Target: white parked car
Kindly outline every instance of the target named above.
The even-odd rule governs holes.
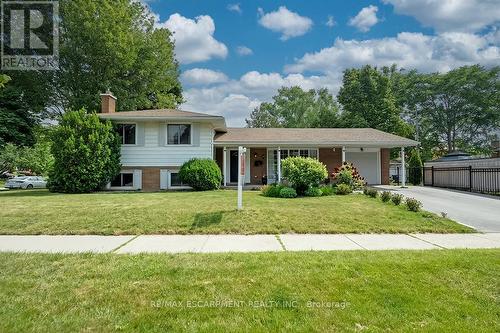
[[[5,185],[6,188],[13,189],[19,188],[20,189],[45,188],[46,188],[46,181],[43,177],[35,176],[18,176],[20,177],[15,177],[8,180]]]

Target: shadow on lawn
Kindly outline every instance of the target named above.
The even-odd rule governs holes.
[[[193,229],[209,227],[209,226],[219,224],[222,220],[224,213],[228,213],[230,211],[215,211],[217,212],[201,213],[197,213],[194,218],[194,220],[192,224],[190,229],[193,230]]]

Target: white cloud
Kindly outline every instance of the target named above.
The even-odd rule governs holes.
[[[285,6],[281,6],[277,11],[271,12],[265,14],[262,8],[258,8],[258,12],[261,16],[259,20],[259,24],[268,29],[282,34],[280,38],[281,40],[285,41],[291,38],[304,35],[311,29],[313,22],[310,18],[302,16],[294,12],[288,10]]]
[[[215,25],[213,20],[210,16],[206,15],[199,16],[194,19],[186,18],[176,13],[171,15],[167,21],[163,23],[157,23],[157,27],[164,27],[173,32],[173,37],[175,40],[175,48],[176,58],[183,64],[206,61],[215,57],[222,58],[226,57],[228,52],[227,47],[223,43],[216,40],[213,36],[215,29]]]
[[[336,24],[336,23],[333,16],[332,15],[328,15],[328,18],[326,23],[325,24],[326,26],[331,27],[335,26]]]
[[[497,0],[383,0],[384,3],[393,5],[396,13],[412,16],[426,26],[433,27],[439,32],[452,31],[471,32],[478,31],[489,25],[492,25],[499,22],[500,18],[500,2]]]
[[[394,63],[401,67],[408,69],[415,68],[424,72],[437,71],[447,71],[458,66],[479,63],[486,65],[498,63],[500,56],[500,46],[490,41],[495,39],[492,35],[482,36],[465,33],[446,33],[436,36],[430,36],[419,33],[402,32],[395,37],[360,41],[337,39],[332,46],[313,53],[308,53],[294,63],[285,67],[285,71],[291,73],[310,71],[316,71],[324,73],[339,73],[346,68],[357,67],[367,64],[378,66],[390,65]]]
[[[379,7],[371,5],[370,6],[363,8],[355,17],[350,19],[348,24],[355,27],[359,30],[363,32],[369,31],[371,27],[375,25],[379,20],[376,15]]]
[[[209,87],[191,88],[187,89],[183,93],[186,103],[182,105],[182,109],[193,111],[222,115],[226,118],[227,123],[231,126],[245,126],[244,120],[249,117],[251,111],[264,101],[270,101],[280,87],[285,86],[299,86],[307,90],[325,87],[335,92],[339,89],[337,82],[340,82],[339,78],[334,78],[327,76],[305,76],[301,74],[290,74],[285,76],[278,73],[262,73],[255,71],[251,71],[241,76],[238,80],[231,80],[221,84],[217,84]]]
[[[228,81],[228,77],[223,73],[219,71],[209,70],[211,69],[197,68],[193,68],[182,73],[181,78],[182,82],[189,85],[206,85],[215,83],[219,83]]]
[[[396,64],[407,69],[415,68],[423,72],[446,71],[464,65],[479,63],[485,65],[496,65],[500,56],[498,32],[494,31],[484,36],[466,33],[446,33],[436,36],[430,36],[419,33],[403,32],[392,38],[373,39],[361,41],[337,39],[331,47],[304,56],[285,68],[286,75],[277,72],[265,73],[250,71],[235,79],[200,87],[192,87],[185,90],[184,96],[187,101],[181,108],[188,110],[224,115],[230,126],[245,126],[244,119],[248,117],[251,111],[263,101],[270,101],[280,87],[297,85],[305,89],[327,88],[332,94],[336,94],[341,84],[343,70],[368,64],[379,66]],[[315,75],[303,74],[309,71],[320,73]]]
[[[237,54],[241,56],[253,55],[253,50],[245,46],[238,46],[236,49]]]
[[[236,12],[240,14],[242,13],[242,10],[240,6],[240,3],[235,3],[237,4],[229,4],[227,5],[227,9],[230,11]]]

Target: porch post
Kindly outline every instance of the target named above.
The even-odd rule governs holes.
[[[346,160],[346,150],[345,146],[342,146],[342,165]]]
[[[281,151],[280,147],[278,147],[277,154],[277,171],[278,183],[282,182],[281,181]]]
[[[405,158],[404,147],[401,147],[401,184],[402,187],[406,187],[406,173]]]
[[[227,171],[227,167],[226,162],[227,164],[226,152],[226,148],[224,145],[223,150],[223,184],[225,188],[227,185],[227,179],[226,175]]]

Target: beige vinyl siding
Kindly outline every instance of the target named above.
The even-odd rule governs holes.
[[[180,166],[186,161],[192,158],[212,158],[212,144],[213,130],[210,124],[206,123],[191,123],[192,127],[191,137],[192,141],[192,145],[164,145],[165,134],[160,132],[164,131],[167,123],[163,122],[137,122],[138,144],[125,146],[121,146],[121,162],[123,166]]]

